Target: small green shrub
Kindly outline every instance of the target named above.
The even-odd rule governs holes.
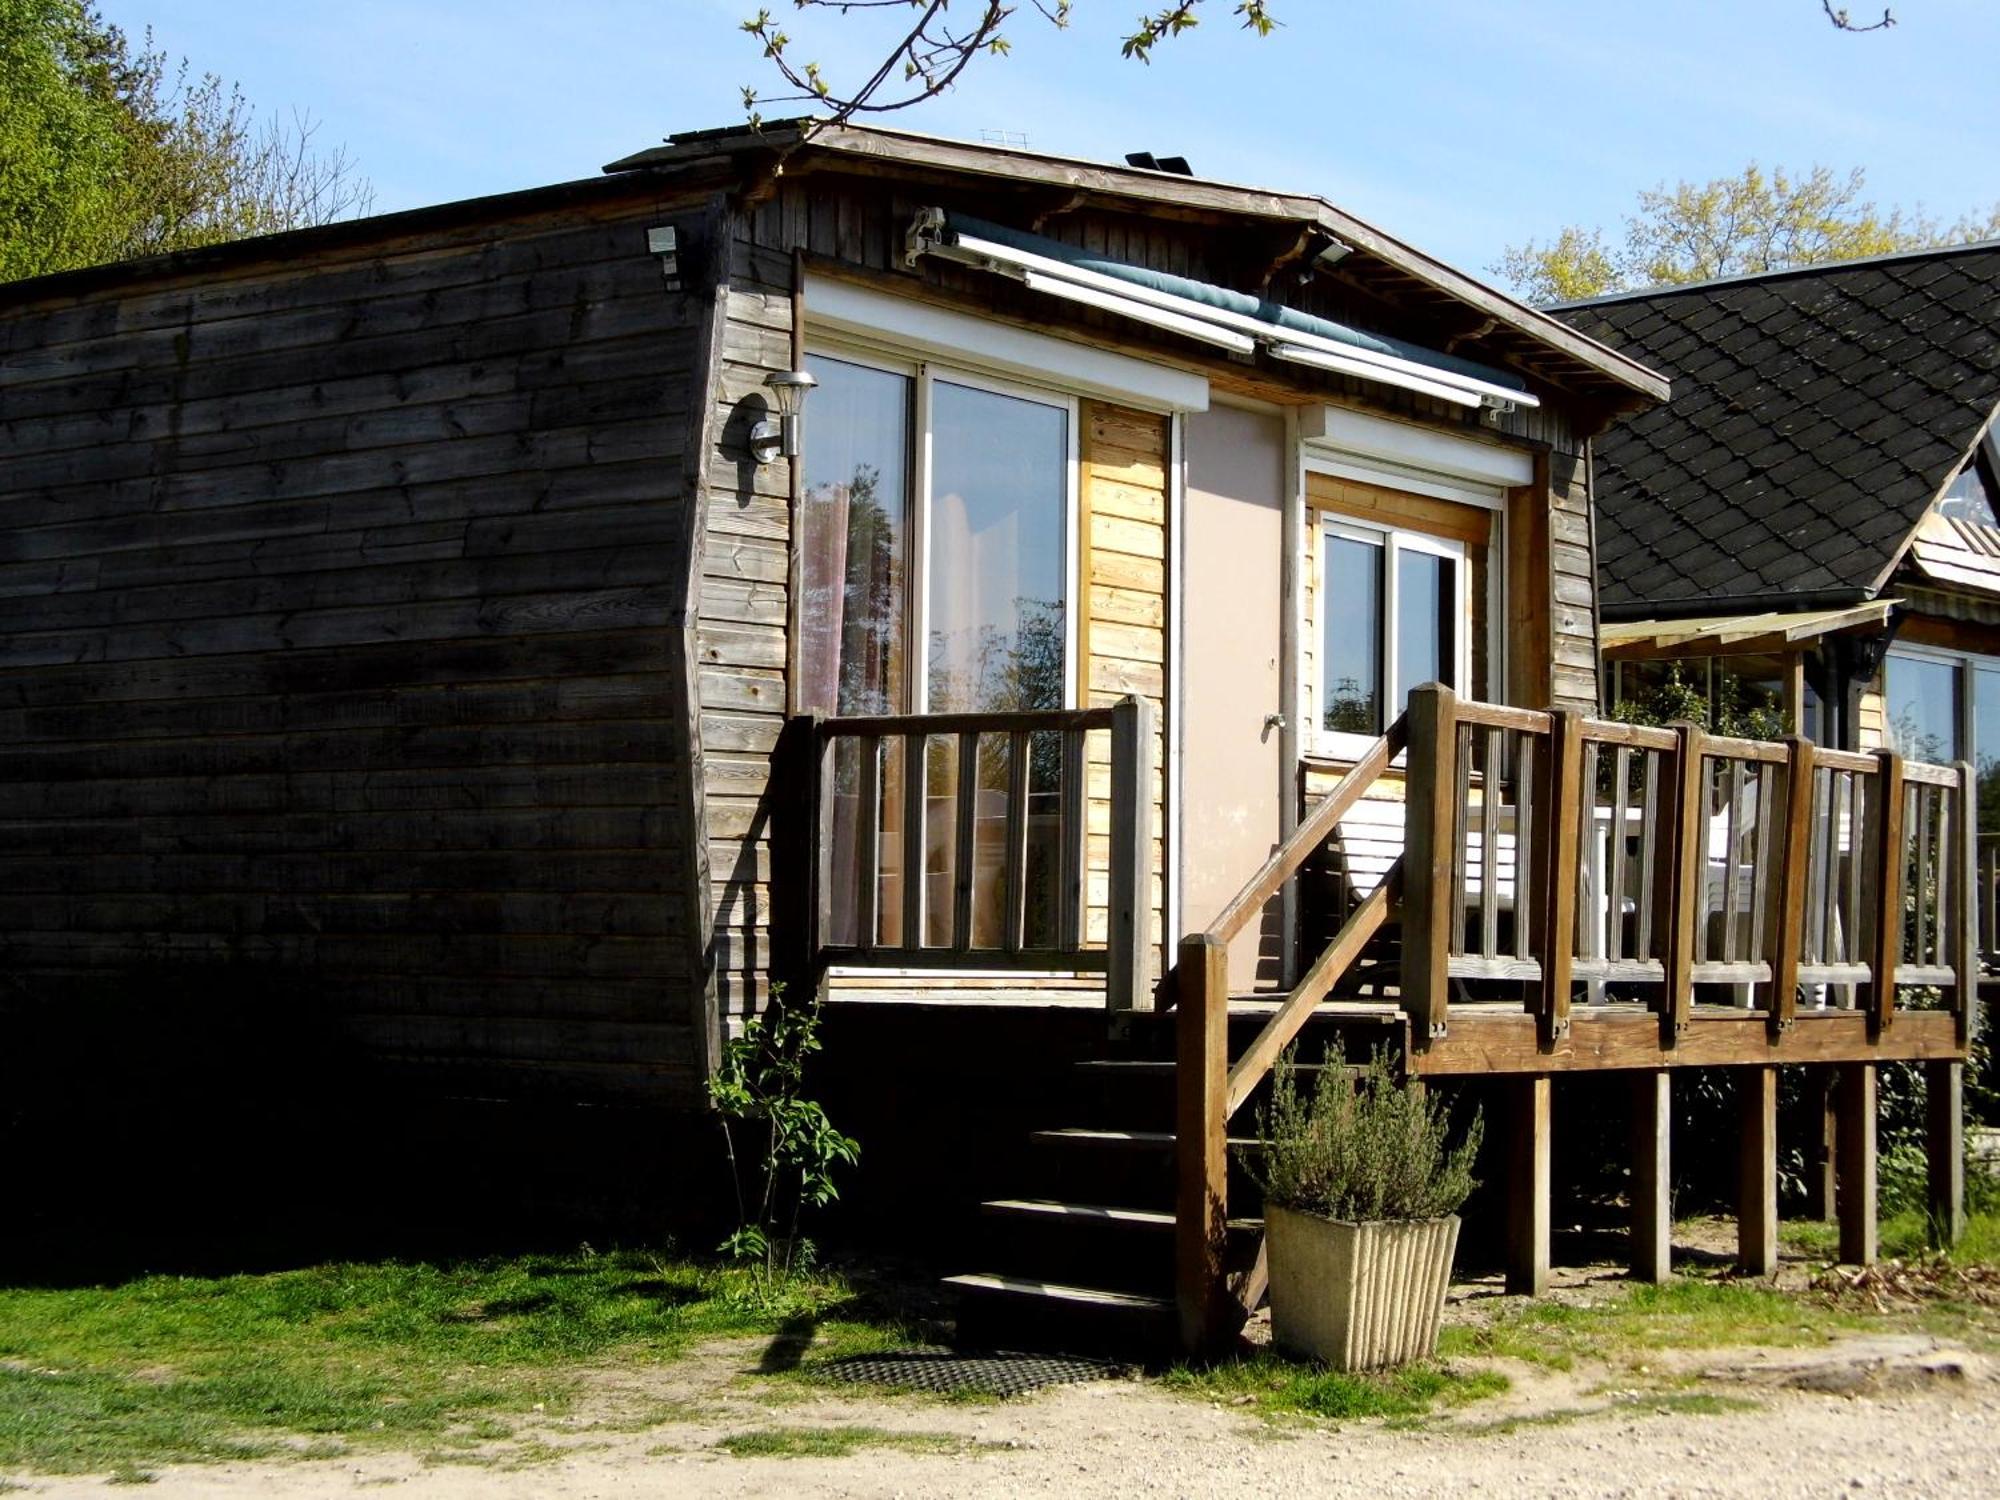
[[[741,1034],[727,1043],[708,1093],[719,1114],[737,1203],[738,1226],[721,1245],[722,1252],[753,1267],[757,1294],[768,1303],[793,1273],[811,1269],[815,1248],[800,1232],[805,1209],[825,1206],[839,1196],[834,1167],[858,1161],[859,1143],[834,1129],[822,1105],[803,1094],[806,1060],[821,1048],[819,1005],[787,1006],[780,986],[774,985],[770,1012],[747,1021]]]
[[[1364,1070],[1329,1063],[1320,1070],[1310,1101],[1300,1097],[1295,1068],[1289,1056],[1277,1065],[1270,1104],[1260,1116],[1261,1153],[1249,1163],[1270,1204],[1337,1220],[1417,1220],[1455,1213],[1476,1185],[1472,1172],[1484,1127],[1476,1111],[1461,1143],[1453,1150],[1448,1106],[1425,1090],[1400,1083],[1383,1048],[1377,1050]]]

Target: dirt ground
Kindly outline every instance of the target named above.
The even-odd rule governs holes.
[[[1058,1387],[1013,1400],[975,1404],[752,1378],[762,1341],[720,1342],[666,1366],[617,1365],[589,1373],[587,1398],[566,1414],[519,1427],[511,1443],[452,1456],[360,1452],[337,1458],[157,1469],[145,1493],[162,1497],[305,1500],[393,1489],[445,1500],[493,1497],[1011,1496],[1493,1494],[1512,1496],[1825,1496],[1840,1493],[1965,1497],[2000,1492],[2000,1369],[1990,1357],[1921,1335],[1883,1333],[1792,1349],[1736,1348],[1659,1355],[1647,1373],[1650,1390],[1623,1389],[1608,1366],[1559,1372],[1502,1362],[1513,1387],[1505,1394],[1401,1427],[1375,1422],[1267,1421],[1228,1404],[1190,1398],[1134,1378]],[[864,1428],[856,1450],[839,1456],[739,1456],[723,1444],[772,1434]],[[103,1479],[27,1479],[18,1493],[51,1498],[132,1492]],[[1494,1287],[1457,1288],[1451,1317],[1474,1318]],[[1590,1273],[1574,1273],[1557,1296],[1603,1295]]]

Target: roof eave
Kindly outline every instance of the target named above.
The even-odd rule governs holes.
[[[694,159],[729,151],[822,152],[1013,180],[1032,180],[1113,198],[1173,206],[1181,209],[1293,223],[1319,228],[1383,263],[1582,366],[1628,393],[1621,410],[1668,401],[1672,388],[1667,378],[1548,314],[1514,300],[1317,197],[1220,183],[1179,174],[1049,155],[1016,148],[958,142],[874,126],[832,125],[812,133],[811,121],[788,121],[756,128],[692,133],[606,165],[606,172],[681,169]]]

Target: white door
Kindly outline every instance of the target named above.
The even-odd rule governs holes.
[[[1266,860],[1280,839],[1280,795],[1287,780],[1281,758],[1282,551],[1287,462],[1284,423],[1279,416],[1220,407],[1186,418],[1187,483],[1183,567],[1183,924],[1192,932],[1205,927]],[[1282,964],[1278,901],[1231,947],[1231,988],[1276,985]]]

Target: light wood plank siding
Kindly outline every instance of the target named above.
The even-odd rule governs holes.
[[[1581,455],[1558,451],[1549,456],[1550,679],[1548,705],[1597,712],[1599,703],[1594,556],[1591,545],[1587,461]],[[1542,707],[1539,702],[1521,706]]]
[[[693,1103],[698,1097],[683,907],[690,815],[675,786],[686,737],[674,663],[675,571],[698,298],[669,291],[645,232],[675,215],[648,191],[439,228],[225,261],[222,270],[141,276],[81,295],[17,288],[0,313],[0,1005],[34,1004],[82,1037],[165,990],[297,1025],[425,1092]]]
[[[1096,401],[1080,402],[1081,577],[1085,593],[1078,631],[1083,703],[1105,707],[1130,694],[1146,698],[1155,706],[1154,780],[1153,931],[1167,942],[1164,899],[1167,742],[1167,582],[1170,433],[1167,418]],[[1110,800],[1109,735],[1091,737],[1087,816],[1086,939],[1104,943],[1108,927]]]

